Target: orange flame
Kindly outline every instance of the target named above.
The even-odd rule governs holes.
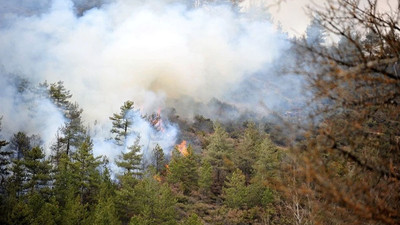
[[[161,182],[162,180],[160,176],[158,175],[154,175],[153,177],[156,181]]]
[[[181,144],[177,145],[177,148],[180,153],[184,156],[186,157],[189,153],[188,153],[186,145],[186,141],[184,139]]]
[[[159,108],[155,117],[152,122],[153,126],[159,131],[164,132],[165,130],[161,116],[161,108]]]
[[[171,173],[170,172],[169,165],[167,163],[165,166],[167,174]]]

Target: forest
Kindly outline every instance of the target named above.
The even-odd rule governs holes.
[[[275,110],[261,103],[261,111],[254,108],[241,111],[239,105],[215,97],[207,104],[192,100],[176,98],[150,112],[143,109],[134,96],[117,103],[119,108],[104,118],[110,126],[102,130],[97,123],[85,120],[84,114],[87,109],[81,107],[84,96],[74,97],[74,93],[64,80],[51,82],[30,80],[22,76],[6,75],[5,69],[1,68],[2,82],[13,85],[12,98],[28,110],[40,105],[44,108],[19,121],[5,121],[11,116],[5,105],[0,107],[0,224],[9,225],[39,224],[86,225],[92,224],[141,225],[192,225],[213,224],[220,225],[243,224],[275,225],[360,224],[400,224],[400,1],[396,2],[395,7],[384,11],[379,9],[380,1],[331,0],[322,6],[308,8],[313,20],[302,37],[286,37],[290,43],[274,61],[273,73],[297,77],[306,91],[300,96],[286,96]],[[55,133],[28,130],[35,113],[46,115],[47,119],[60,118],[61,124],[46,125],[46,130],[56,126]],[[10,136],[3,122],[20,124]],[[84,9],[77,9],[79,15],[84,15]],[[160,79],[151,86],[158,88]],[[102,110],[104,106],[99,106],[91,111]],[[182,111],[179,107],[193,110]],[[34,124],[44,125],[40,120]]]

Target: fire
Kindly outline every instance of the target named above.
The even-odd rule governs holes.
[[[153,177],[156,181],[161,182],[162,180],[160,176],[158,175],[154,175]]]
[[[186,143],[186,142],[184,139],[181,144],[177,145],[178,152],[179,151],[183,156],[187,156],[189,154],[187,150]]]
[[[154,127],[159,131],[164,132],[165,130],[162,118],[161,117],[161,108],[159,108],[157,113],[154,117],[151,122]]]

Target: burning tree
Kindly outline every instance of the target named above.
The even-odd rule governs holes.
[[[314,200],[310,210],[323,207],[320,213],[325,215],[314,219],[325,221],[330,220],[337,223],[364,222],[371,224],[400,224],[400,218],[400,143],[400,54],[400,2],[397,0],[397,8],[382,12],[378,9],[378,1],[369,0],[365,5],[356,0],[331,0],[323,7],[312,10],[315,20],[328,34],[340,38],[338,44],[326,45],[309,43],[306,39],[298,41],[296,45],[300,57],[295,72],[305,76],[314,97],[310,103],[313,110],[309,126],[305,134],[306,140],[299,146],[293,147],[296,158],[306,184],[300,186],[305,193],[313,193]]]

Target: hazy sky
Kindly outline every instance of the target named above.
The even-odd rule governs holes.
[[[307,5],[321,5],[328,1],[326,0],[264,0],[245,0],[248,4],[259,5],[267,5],[274,20],[280,22],[284,30],[288,32],[291,35],[302,35],[306,29],[308,24],[309,24],[310,20],[306,13],[306,9]],[[397,5],[398,0],[378,0],[378,8],[381,10],[389,10],[391,6],[394,9]],[[368,0],[362,0],[360,1],[366,3]],[[280,1],[280,4],[273,4]]]

